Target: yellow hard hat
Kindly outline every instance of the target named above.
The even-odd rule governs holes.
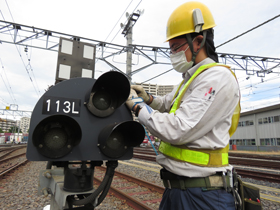
[[[178,36],[195,32],[199,32],[213,27],[216,26],[215,23],[214,19],[208,7],[203,4],[202,3],[193,1],[194,2],[188,2],[183,4],[174,10],[169,19],[167,23],[167,28],[166,35],[167,41]],[[196,29],[199,28],[200,26],[200,29]]]

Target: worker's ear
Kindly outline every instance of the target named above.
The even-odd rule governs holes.
[[[199,35],[196,37],[195,38],[194,42],[193,40],[194,51],[196,52],[200,49],[202,41],[203,41],[203,35]]]

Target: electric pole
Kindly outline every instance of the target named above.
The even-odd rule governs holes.
[[[132,33],[133,27],[136,22],[140,16],[141,15],[143,14],[143,9],[142,11],[138,10],[138,13],[134,13],[132,14],[126,13],[127,21],[126,25],[125,25],[121,23],[121,28],[123,28],[122,35],[123,33],[127,40],[127,49],[126,47],[127,52],[126,67],[126,73],[131,83],[132,77],[131,70],[132,72],[132,56],[133,52],[132,43]]]

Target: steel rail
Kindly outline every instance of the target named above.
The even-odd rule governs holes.
[[[251,178],[259,180],[265,180],[270,182],[279,183],[280,183],[280,175],[278,174],[263,172],[258,172],[250,170],[240,169],[236,169],[237,173],[242,177],[247,178]]]
[[[122,200],[125,200],[128,205],[134,209],[139,210],[152,210],[152,208],[147,205],[143,202],[139,201],[141,200],[136,199],[129,195],[116,188],[111,185],[109,191],[109,192],[113,194],[118,198]],[[119,176],[120,177],[129,177],[124,179],[134,182],[133,180],[135,180],[134,177],[131,177],[120,173],[115,171],[115,175]],[[94,181],[98,184],[99,184],[103,181],[96,177],[94,177]],[[107,169],[103,167],[98,167],[96,168],[103,170],[101,171],[105,171]],[[140,183],[138,179],[137,183],[138,182],[137,184]],[[146,185],[146,183],[142,184],[145,185]],[[150,182],[149,185],[151,186]]]
[[[145,181],[128,175],[117,171],[115,171],[115,175],[117,176],[131,181],[149,189],[153,191],[155,191],[159,193],[163,193],[164,192],[164,188],[158,185],[148,182]],[[97,167],[100,169],[104,171],[107,169],[104,167]]]
[[[0,164],[12,159],[19,157],[19,156],[26,155],[26,152],[10,157],[0,160]]]
[[[163,193],[165,189],[166,188],[153,184],[154,183],[149,183],[145,181],[130,176],[122,173],[120,172],[116,172],[116,175],[120,177],[124,177],[125,179],[136,180],[140,180],[140,182],[144,182],[149,185],[147,188],[152,189],[157,189],[159,193]],[[254,179],[263,180],[265,175],[268,180],[273,180],[269,178],[271,177],[267,177],[267,173],[257,173],[253,171],[251,172],[253,173],[248,173],[248,171],[246,170],[240,169],[236,169],[239,175],[240,175],[243,177],[247,177],[252,178],[251,174],[256,178]],[[262,193],[261,195],[261,199],[264,199],[269,200],[273,202],[279,202],[279,200],[278,198],[276,199],[272,196],[265,194]],[[270,176],[276,177],[276,181],[277,183],[280,179],[279,174],[273,174]],[[260,189],[266,188],[265,187],[265,186],[261,186]],[[102,170],[105,170],[105,168],[101,167]],[[268,189],[267,189],[265,190],[272,191]],[[257,175],[255,174],[259,174],[259,176]],[[264,176],[261,175],[264,174]],[[275,178],[274,181],[275,183]],[[134,182],[133,180],[132,182]]]
[[[8,168],[3,170],[3,171],[0,172],[0,177],[4,175],[10,171],[26,163],[27,162],[29,161],[27,159],[19,163],[14,164],[14,165]]]
[[[113,194],[118,198],[122,200],[125,200],[128,205],[137,210],[152,210],[152,208],[151,208],[145,204],[124,193],[116,188],[112,186],[111,186],[109,190],[109,192]],[[94,180],[97,184],[99,184],[103,181],[95,177]]]
[[[6,153],[5,154],[0,156],[0,161],[1,163],[1,159],[2,159],[10,154],[15,151],[19,149],[13,149],[9,150],[2,150],[0,151],[1,153],[4,152],[8,152]]]

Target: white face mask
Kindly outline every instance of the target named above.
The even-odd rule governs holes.
[[[188,62],[186,58],[185,52],[188,50],[189,46],[188,46],[185,51],[181,51],[174,54],[171,54],[170,57],[172,65],[175,70],[180,73],[184,73],[193,66],[193,61]],[[192,42],[196,39],[194,38]]]

